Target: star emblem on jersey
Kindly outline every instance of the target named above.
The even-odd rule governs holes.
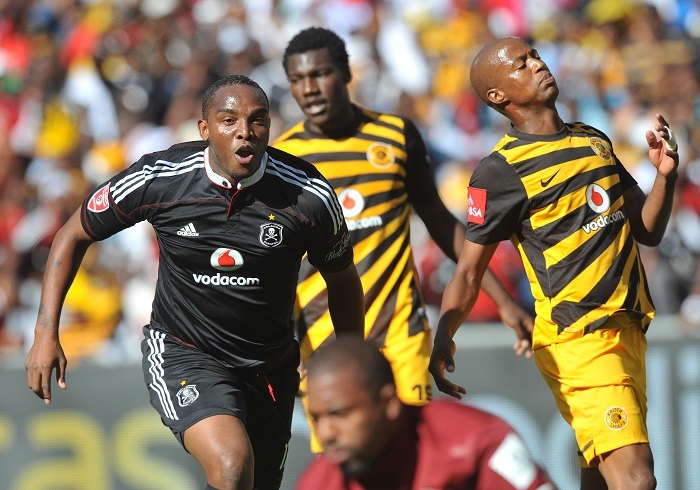
[[[196,385],[186,385],[179,390],[176,395],[180,406],[185,407],[190,405],[195,402],[199,395]]]
[[[612,430],[621,430],[627,425],[628,421],[628,415],[626,411],[621,407],[613,406],[608,409],[605,413],[604,417],[606,426]]]
[[[379,142],[376,142],[369,146],[366,152],[367,160],[374,166],[381,169],[389,168],[395,161],[395,156],[391,145]]]
[[[282,243],[283,236],[282,232],[284,227],[282,225],[275,223],[266,223],[261,225],[260,226],[260,231],[259,240],[264,246],[269,247],[276,247]]]
[[[275,215],[271,214],[268,217],[268,218],[270,221],[274,221],[275,219]]]
[[[181,228],[177,231],[177,235],[182,236],[189,236],[187,237],[199,236],[199,234],[196,230],[193,224],[193,223],[190,222],[189,224]]]
[[[608,143],[600,138],[596,137],[591,137],[589,141],[591,147],[596,154],[601,158],[605,160],[610,160],[612,154],[611,149]]]

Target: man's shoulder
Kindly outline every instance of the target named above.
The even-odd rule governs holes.
[[[480,432],[484,430],[498,426],[509,429],[509,426],[501,419],[495,415],[473,406],[450,400],[433,400],[432,402],[420,408],[420,421],[432,428],[436,428],[448,434],[459,437],[464,433],[472,431]]]
[[[286,168],[290,170],[294,169],[295,172],[309,176],[316,177],[321,176],[320,172],[316,168],[316,167],[307,161],[279,148],[268,146],[267,151],[269,157],[268,166],[271,170],[282,168]]]
[[[192,161],[200,157],[203,164],[203,152],[209,145],[208,141],[199,140],[195,141],[182,142],[174,144],[168,148],[143,155],[140,161],[148,164],[157,163],[164,166],[171,166]]]
[[[290,127],[284,131],[271,143],[274,147],[283,146],[285,142],[297,138],[306,134],[305,124],[305,120],[301,120],[294,124]]]
[[[364,107],[358,106],[363,116],[364,122],[375,122],[380,124],[387,125],[403,129],[410,125],[414,125],[412,121],[408,117],[398,114],[373,110]]]
[[[602,131],[581,121],[564,123],[572,135],[576,136],[599,137],[609,141],[608,136]]]

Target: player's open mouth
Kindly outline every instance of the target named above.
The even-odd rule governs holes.
[[[254,156],[254,151],[250,148],[247,147],[243,148],[239,148],[235,153],[235,157],[238,162],[239,163],[244,165],[249,164],[252,160]]]
[[[326,110],[327,104],[324,102],[315,102],[305,106],[304,112],[308,115],[311,116],[317,115],[322,113]]]

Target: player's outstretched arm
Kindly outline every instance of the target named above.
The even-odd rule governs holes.
[[[348,267],[338,272],[321,272],[326,284],[328,292],[328,305],[336,336],[349,334],[364,339],[364,295],[362,283],[353,262]]]
[[[36,323],[34,341],[25,363],[28,387],[48,405],[51,401],[51,376],[55,368],[58,387],[66,389],[65,375],[67,360],[60,344],[58,332],[60,314],[65,296],[73,280],[88,247],[93,241],[85,232],[80,221],[80,210],[76,212],[58,232],[51,247],[45,270],[38,316]]]
[[[421,218],[434,241],[449,258],[456,260],[460,256],[465,240],[466,228],[446,207],[436,192],[430,198],[426,197],[422,200],[417,200],[412,204],[415,210]],[[481,287],[497,305],[500,317],[504,324],[513,330],[516,334],[517,340],[513,347],[517,355],[525,354],[527,358],[531,357],[531,337],[534,321],[531,315],[517,303],[490,268],[487,268],[484,274]]]
[[[455,368],[454,356],[455,348],[453,337],[468,315],[477,299],[481,281],[489,262],[499,243],[486,246],[480,245],[469,241],[465,241],[455,272],[447,286],[443,295],[440,315],[434,341],[434,345],[430,361],[429,370],[432,375],[439,390],[461,400],[461,395],[466,393],[466,389],[449,381],[445,377],[445,371],[454,372]]]

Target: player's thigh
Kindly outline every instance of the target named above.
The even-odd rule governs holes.
[[[423,405],[432,399],[431,387],[433,382],[428,370],[432,346],[432,338],[429,329],[415,335],[398,340],[387,341],[381,351],[390,363],[394,374],[398,395],[403,402],[412,405]]]
[[[233,375],[231,371],[212,357],[200,351],[168,338],[159,331],[144,329],[146,336],[142,343],[142,366],[151,404],[160,415],[162,423],[169,428],[182,444],[185,430],[202,420],[215,415],[228,415],[236,417],[245,423],[247,410],[244,390],[245,386]]]
[[[632,327],[621,329],[595,331],[575,340],[538,349],[535,353],[535,360],[545,380],[553,393],[559,409],[565,419],[574,429],[578,446],[583,456],[582,467],[592,464],[597,456],[628,445],[648,443],[646,420],[647,407],[646,398],[646,375],[645,362],[646,340],[640,328]]]

